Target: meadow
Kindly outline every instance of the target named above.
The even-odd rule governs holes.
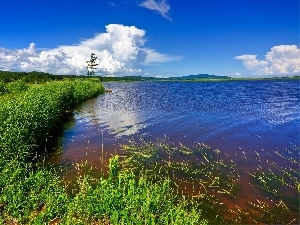
[[[104,88],[99,81],[91,79],[67,79],[60,81],[52,81],[39,84],[29,84],[21,80],[14,81],[9,83],[0,82],[0,224],[7,224],[207,224],[209,220],[202,218],[200,205],[183,195],[178,195],[173,187],[168,177],[160,177],[158,182],[145,174],[138,174],[116,156],[112,157],[109,162],[109,177],[93,173],[93,169],[86,163],[76,164],[78,174],[74,180],[70,183],[63,182],[60,177],[61,171],[53,166],[46,165],[44,161],[46,153],[43,148],[48,136],[61,126],[65,116],[75,106],[86,100],[104,92]]]

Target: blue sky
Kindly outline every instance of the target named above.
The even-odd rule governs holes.
[[[0,28],[0,70],[23,71],[42,71],[57,74],[85,74],[86,66],[85,62],[93,51],[98,57],[98,65],[97,74],[119,76],[128,75],[156,76],[161,77],[186,75],[204,73],[237,77],[261,77],[281,75],[300,75],[299,22],[299,0],[184,0],[112,0],[108,1],[102,0],[29,0],[23,1],[17,0],[1,1]]]

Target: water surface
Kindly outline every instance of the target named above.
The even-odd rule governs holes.
[[[120,145],[128,143],[128,139],[145,139],[149,141],[168,141],[177,144],[181,143],[192,148],[197,143],[203,143],[210,146],[214,149],[219,149],[224,157],[235,162],[240,179],[238,182],[241,187],[239,197],[235,199],[219,196],[217,197],[231,209],[238,207],[246,212],[252,210],[250,202],[254,202],[258,199],[276,207],[276,200],[249,184],[254,182],[253,177],[248,174],[257,172],[288,170],[299,171],[299,145],[300,104],[299,81],[291,80],[279,80],[275,81],[241,81],[219,82],[112,82],[104,83],[106,89],[113,89],[112,93],[106,93],[88,101],[76,108],[72,117],[63,133],[59,147],[61,149],[49,159],[51,163],[73,167],[75,163],[87,160],[96,167],[105,172],[107,168],[102,166],[114,154],[122,154]],[[298,192],[291,188],[287,188],[284,194],[296,198]],[[68,173],[70,177],[77,174]],[[290,221],[296,217],[292,216]]]
[[[88,143],[93,146],[102,145],[102,132],[105,145],[108,149],[119,140],[132,135],[138,136],[142,135],[153,140],[168,137],[174,142],[180,142],[191,147],[196,142],[204,143],[228,153],[236,152],[241,149],[253,152],[258,149],[270,150],[276,148],[280,149],[289,148],[294,145],[299,146],[299,123],[300,119],[299,90],[299,81],[233,81],[231,82],[203,82],[199,83],[181,82],[136,82],[124,83],[120,82],[104,83],[105,87],[113,90],[113,92],[102,95],[85,103],[76,109],[74,113],[74,123],[64,131],[63,154],[72,154],[74,145],[80,149],[85,149]]]

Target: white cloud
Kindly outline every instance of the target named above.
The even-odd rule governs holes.
[[[117,5],[113,2],[108,2],[107,4],[110,6],[114,7],[115,6]]]
[[[243,55],[235,57],[235,59],[241,60],[247,69],[251,71],[253,75],[291,75],[300,73],[300,49],[295,45],[281,45],[277,46],[271,47],[271,51],[267,52],[265,56],[265,60],[258,60],[256,55]]]
[[[165,18],[171,21],[173,20],[169,17],[168,13],[170,9],[170,7],[167,3],[166,0],[162,0],[159,2],[154,1],[156,0],[147,0],[143,2],[138,6],[140,6],[157,12]]]
[[[171,56],[166,54],[162,54],[152,49],[143,49],[143,51],[145,54],[146,55],[144,63],[146,65],[150,65],[156,63],[163,63],[173,61],[178,61],[182,58],[178,56]]]
[[[95,37],[81,41],[78,45],[63,45],[53,49],[39,51],[33,42],[28,48],[12,50],[3,48],[0,48],[0,70],[25,71],[34,71],[32,70],[47,72],[55,74],[86,74],[86,62],[89,58],[92,51],[98,58],[98,69],[94,72],[102,74],[123,74],[121,75],[143,73],[141,66],[158,63],[163,63],[178,60],[178,57],[160,53],[152,49],[144,47],[146,40],[145,38],[146,32],[133,26],[126,26],[118,24],[110,24],[106,26],[106,32],[98,34]]]

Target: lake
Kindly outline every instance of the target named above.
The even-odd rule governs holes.
[[[125,144],[132,139],[138,140],[142,139],[154,142],[167,140],[175,144],[182,144],[191,148],[199,142],[221,151],[223,156],[234,161],[242,178],[240,182],[242,186],[240,198],[232,203],[246,209],[249,202],[249,183],[251,179],[250,174],[260,169],[269,170],[276,168],[290,168],[294,171],[299,171],[299,145],[300,103],[299,80],[254,80],[254,81],[200,82],[110,82],[104,83],[105,89],[112,89],[112,93],[106,93],[88,101],[76,108],[65,128],[62,135],[58,153],[52,155],[50,162],[56,164],[73,166],[75,162],[87,160],[96,167],[100,165],[102,160],[106,161],[113,153],[122,154],[120,144]],[[253,198],[267,200],[261,192],[252,191]],[[287,190],[287,195],[298,196],[293,190]],[[105,156],[101,159],[101,152],[104,148]],[[230,201],[223,199],[228,205],[230,205]]]

